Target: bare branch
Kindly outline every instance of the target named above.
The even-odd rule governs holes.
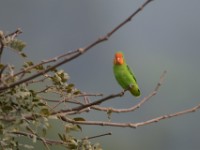
[[[118,127],[127,127],[134,128],[147,125],[150,124],[159,122],[159,121],[175,117],[190,113],[194,112],[200,109],[200,104],[196,106],[182,111],[177,112],[170,114],[165,115],[155,118],[142,122],[136,122],[138,123],[131,122],[125,123],[111,122],[95,121],[76,121],[65,116],[60,116],[61,119],[66,122],[74,124],[91,125],[109,126]]]
[[[101,43],[109,39],[113,34],[130,21],[135,16],[147,5],[154,0],[146,0],[138,9],[127,18],[121,23],[118,25],[113,29],[101,38],[99,38],[95,41],[90,44],[84,48],[80,48],[71,52],[69,52],[73,54],[69,57],[68,57],[54,65],[40,72],[38,72],[32,75],[31,76],[24,79],[18,81],[8,86],[6,86],[0,87],[0,92],[4,91],[5,90],[16,86],[26,82],[44,74],[55,68],[56,68],[78,57],[84,53],[100,43]]]
[[[22,31],[19,27],[17,30],[5,36],[5,38],[10,37],[12,38],[10,39],[13,39],[17,37],[18,35],[22,33]]]
[[[56,140],[52,140],[41,137],[38,136],[34,134],[21,131],[12,131],[8,133],[13,134],[20,135],[32,138],[36,136],[36,138],[44,143],[51,145],[56,144],[60,145],[59,144],[65,145],[65,143],[64,142],[59,140],[60,141]]]
[[[178,116],[179,116],[190,113],[194,112],[200,109],[200,104],[198,105],[197,105],[191,108],[181,111],[170,114],[165,115],[155,118],[152,119],[144,122],[139,123],[135,123],[135,127],[137,127],[147,125],[152,123],[161,121],[162,120],[172,118]]]
[[[111,99],[118,97],[124,96],[122,95],[125,93],[119,92],[121,93],[113,94],[112,94],[96,101],[83,105],[72,108],[71,109],[61,110],[54,112],[50,115],[54,115],[59,114],[61,113],[61,114],[70,112],[70,113],[74,111],[78,113],[80,111],[86,108],[90,107],[94,105],[97,105],[103,103],[103,102],[108,100]]]

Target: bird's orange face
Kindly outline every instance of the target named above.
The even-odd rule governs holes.
[[[114,57],[114,64],[116,65],[120,65],[124,64],[124,61],[123,54],[119,52],[117,52]]]

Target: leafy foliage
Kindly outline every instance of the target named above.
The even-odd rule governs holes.
[[[76,88],[74,84],[69,82],[69,75],[63,70],[52,69],[49,73],[45,73],[35,79],[27,80],[20,84],[16,84],[26,78],[37,73],[43,72],[51,66],[46,64],[43,62],[36,64],[31,61],[27,61],[22,65],[21,70],[17,71],[16,70],[14,65],[3,63],[0,64],[0,88],[7,87],[15,83],[16,85],[12,87],[5,90],[0,91],[0,145],[1,149],[19,149],[22,147],[26,149],[34,149],[33,145],[28,145],[25,143],[19,141],[20,137],[26,137],[32,140],[33,143],[37,143],[39,141],[43,142],[45,147],[49,149],[48,145],[57,144],[61,145],[66,148],[70,150],[101,150],[100,145],[98,144],[91,144],[89,140],[83,139],[77,139],[71,135],[72,130],[73,131],[81,132],[82,130],[81,126],[69,123],[65,123],[62,127],[64,133],[58,133],[58,140],[52,140],[47,137],[47,133],[49,128],[53,126],[49,120],[54,118],[54,122],[58,122],[62,121],[59,117],[60,114],[54,112],[61,110],[58,107],[61,103],[69,101],[73,102],[74,97],[81,97],[82,92]],[[26,45],[24,42],[16,38],[19,33],[22,32],[17,31],[8,35],[3,35],[5,34],[0,30],[0,38],[1,58],[5,48],[11,49],[17,51],[19,55],[23,57],[27,57],[23,51]],[[84,118],[78,117],[74,120],[84,121]],[[55,100],[50,99],[49,97],[54,97]]]

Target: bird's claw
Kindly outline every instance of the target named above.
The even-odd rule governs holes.
[[[121,96],[123,96],[125,94],[126,90],[124,90],[121,92]]]
[[[124,89],[121,93],[121,97],[122,96],[124,95],[126,91],[130,90],[130,89],[135,85],[131,84],[127,87],[129,88]]]

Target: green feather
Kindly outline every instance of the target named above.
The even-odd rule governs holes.
[[[137,82],[137,81],[134,74],[133,73],[133,72],[129,67],[127,64],[127,68],[129,72],[132,76],[136,82]]]
[[[118,64],[114,64],[113,69],[115,77],[120,86],[124,89],[128,89],[129,87],[129,91],[130,91],[132,95],[136,96],[140,96],[140,93],[139,86],[138,86],[136,78],[134,74],[126,63],[125,59],[124,58],[124,63],[120,65]]]

